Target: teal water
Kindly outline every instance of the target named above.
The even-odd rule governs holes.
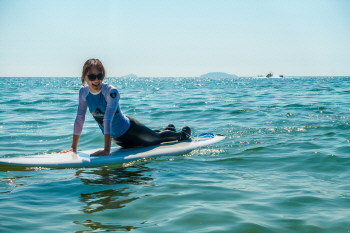
[[[227,135],[226,139],[216,144],[179,156],[143,160],[132,163],[107,167],[75,169],[11,168],[0,167],[0,232],[224,232],[350,232],[350,158],[349,114],[350,108],[350,77],[293,77],[284,79],[226,78],[139,78],[135,79],[119,78],[110,78],[105,81],[119,88],[121,95],[121,106],[124,113],[137,119],[152,128],[163,128],[169,123],[173,123],[178,129],[189,124],[194,136],[207,131]],[[70,147],[80,85],[79,78],[0,78],[0,157],[10,157],[57,152]],[[78,149],[91,149],[103,147],[104,139],[91,114],[87,116]]]

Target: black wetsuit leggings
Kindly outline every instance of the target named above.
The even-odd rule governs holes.
[[[165,142],[172,141],[181,140],[181,132],[175,132],[167,130],[163,131],[159,130],[153,130],[147,127],[140,122],[133,118],[128,116],[130,120],[130,126],[128,130],[121,136],[116,138],[113,138],[112,141],[123,148],[143,147],[147,146],[156,145]]]

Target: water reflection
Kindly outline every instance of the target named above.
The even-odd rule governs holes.
[[[151,176],[153,169],[143,166],[147,164],[143,164],[143,165],[139,165],[130,167],[126,167],[114,168],[106,167],[95,169],[84,170],[80,170],[76,172],[76,177],[81,179],[81,181],[87,185],[105,185],[126,184],[130,184],[139,185],[150,184],[153,179]],[[149,175],[146,175],[147,172],[149,172]]]
[[[101,224],[100,222],[96,222],[91,220],[87,220],[85,221],[74,221],[75,224],[81,225],[91,228],[95,233],[95,230],[111,231],[121,230],[126,231],[130,231],[134,229],[143,228],[141,227],[128,226],[124,226],[117,224]],[[85,230],[83,231],[76,231],[76,233],[81,233],[86,232]]]
[[[85,169],[77,171],[75,175],[78,178],[86,185],[94,190],[100,190],[95,192],[81,193],[79,199],[84,205],[79,209],[85,214],[92,214],[108,210],[112,210],[112,212],[106,212],[102,214],[112,214],[113,218],[108,218],[110,222],[101,222],[89,220],[81,221],[74,221],[73,224],[81,225],[87,228],[90,228],[92,232],[99,231],[128,231],[149,226],[149,224],[142,222],[124,225],[122,221],[114,218],[120,212],[118,210],[125,207],[132,202],[149,195],[138,195],[137,190],[139,185],[144,186],[154,186],[152,175],[155,169],[150,169],[143,164],[137,166],[110,168],[112,167],[106,167],[95,169]],[[76,231],[79,232],[86,232],[86,230]]]
[[[31,183],[31,180],[37,178],[34,176],[28,175],[28,173],[21,173],[22,171],[33,170],[35,169],[27,168],[3,167],[3,169],[0,165],[0,194],[6,194],[10,193],[18,187],[25,186]],[[13,174],[9,173],[11,171],[13,171]],[[26,174],[24,175],[21,174]]]
[[[87,214],[90,214],[108,209],[117,209],[125,207],[125,205],[135,200],[139,199],[139,197],[126,198],[134,192],[129,191],[125,191],[129,188],[127,187],[126,187],[119,190],[110,189],[98,192],[90,193],[86,194],[82,193],[79,199],[82,202],[86,203],[86,206],[82,208],[82,211]]]
[[[136,191],[132,191],[130,185],[154,185],[151,171],[152,169],[141,165],[141,166],[114,168],[103,167],[103,168],[92,170],[78,170],[75,176],[80,178],[83,183],[87,185],[108,185],[109,188],[104,190],[88,193],[81,193],[79,199],[79,200],[87,205],[80,210],[87,214],[98,212],[109,209],[119,209],[124,207],[129,203],[142,197],[135,195],[131,195]],[[111,185],[115,185],[114,188],[110,188]],[[150,175],[145,174],[150,171]]]

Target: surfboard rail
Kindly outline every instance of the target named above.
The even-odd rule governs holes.
[[[92,157],[89,155],[101,149],[86,150],[86,151],[71,152],[63,154],[57,153],[38,155],[20,157],[4,158],[0,158],[0,166],[10,166],[33,167],[62,168],[96,167],[112,165],[126,163],[140,159],[164,156],[173,156],[185,154],[197,148],[207,146],[218,142],[226,138],[222,135],[204,134],[187,140],[176,142],[170,142],[148,147],[123,149],[116,147],[112,148],[110,155],[98,157]]]

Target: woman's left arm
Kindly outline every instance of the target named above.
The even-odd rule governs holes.
[[[104,134],[104,138],[105,142],[104,150],[101,150],[94,153],[89,156],[103,156],[108,155],[110,154],[111,144],[111,134]]]

